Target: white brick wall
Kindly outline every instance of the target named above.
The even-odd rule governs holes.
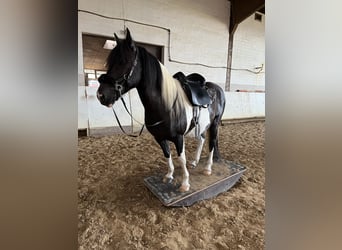
[[[262,22],[254,20],[254,13],[240,24],[239,24],[234,36],[232,68],[241,69],[249,69],[253,71],[259,71],[254,68],[259,67],[263,64],[263,69],[260,74],[256,74],[243,70],[232,70],[231,77],[231,91],[235,91],[236,89],[249,90],[265,90],[265,15],[262,16]]]
[[[233,119],[261,117],[265,117],[265,93],[249,93],[243,92],[245,93],[233,92],[225,92],[226,102],[226,107],[222,119]]]
[[[193,63],[200,63],[214,66],[225,67],[227,62],[229,15],[230,3],[226,0],[214,0],[210,1],[204,0],[192,1],[174,0],[170,1],[156,0],[79,0],[79,9],[95,12],[107,16],[130,19],[141,22],[160,26],[171,29],[171,59]],[[116,20],[107,19],[85,13],[79,12],[78,17],[79,21],[78,32],[78,53],[79,65],[78,69],[79,101],[79,128],[83,128],[89,124],[90,128],[96,128],[112,126],[117,126],[116,122],[111,110],[101,105],[96,99],[94,89],[84,87],[83,60],[82,33],[92,34],[112,37],[115,31],[122,38],[124,25],[130,28],[133,37],[136,41],[146,43],[164,46],[164,64],[171,74],[182,71],[186,74],[197,72],[202,74],[209,80],[217,83],[224,89],[226,77],[226,69],[180,64],[168,61],[168,35],[167,31],[153,27],[149,27],[138,24]],[[232,68],[247,68],[251,69],[264,63],[264,21],[261,23],[254,20],[254,14],[251,17],[240,24],[235,34]],[[226,93],[228,104],[226,108],[224,118],[241,118],[259,116],[264,116],[264,93],[252,97],[253,93]],[[236,89],[263,90],[265,86],[264,74],[257,75],[242,71],[232,70],[232,92]],[[143,119],[143,108],[134,90],[127,95],[127,103],[131,103],[132,113],[139,121]],[[125,112],[120,113],[121,108],[118,102],[118,112],[124,126],[128,126],[133,124],[134,130],[141,126],[131,120]]]
[[[160,26],[171,30],[171,53],[172,59],[192,63],[200,63],[212,66],[226,66],[227,60],[229,13],[230,3],[226,0],[213,0],[209,1],[203,0],[193,1],[175,0],[171,1],[153,0],[114,0],[110,1],[106,0],[79,0],[79,9],[95,12],[104,15],[112,17],[129,19],[144,23]],[[144,26],[126,21],[125,25],[130,28],[131,34],[136,41],[164,46],[164,62],[171,74],[182,71],[186,74],[197,72],[205,75],[208,80],[219,83],[224,89],[226,75],[226,70],[221,68],[209,68],[201,66],[191,65],[186,65],[170,62],[168,60],[167,45],[168,47],[168,35],[167,31],[153,27]],[[90,15],[90,14],[79,12],[79,40],[81,40],[81,34],[86,33],[95,34],[112,37],[115,31],[119,36],[123,36],[124,22],[120,20],[112,20]],[[79,42],[79,85],[84,85],[83,75],[82,42]]]

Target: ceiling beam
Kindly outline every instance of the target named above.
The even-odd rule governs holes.
[[[231,68],[233,56],[233,50],[234,34],[237,28],[239,23],[240,23],[248,17],[258,10],[264,11],[265,4],[265,0],[230,0],[231,4],[230,11],[229,37],[228,44],[228,48],[227,67],[226,76],[225,91],[230,91],[231,87]]]
[[[240,23],[255,12],[260,9],[264,8],[265,4],[265,0],[230,0],[231,4],[230,13],[230,23],[229,32],[230,34],[234,33],[239,23]]]

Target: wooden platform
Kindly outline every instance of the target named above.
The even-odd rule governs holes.
[[[178,191],[181,181],[181,173],[179,172],[174,174],[174,179],[172,183],[163,183],[163,177],[165,173],[145,178],[144,182],[148,189],[161,201],[163,205],[172,207],[183,206],[190,206],[196,202],[214,197],[221,193],[230,189],[239,179],[246,169],[245,167],[227,160],[223,160],[219,163],[214,163],[212,167],[212,173],[209,177],[203,174],[205,159],[201,159],[197,167],[189,170],[190,178],[190,189],[188,192],[182,193]]]

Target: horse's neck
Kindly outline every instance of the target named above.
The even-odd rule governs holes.
[[[162,102],[161,95],[161,91],[158,87],[156,82],[141,82],[137,87],[138,93],[141,101],[145,109],[145,110],[149,110],[153,109],[158,106],[160,107]]]
[[[139,86],[137,88],[140,99],[145,109],[150,109],[156,106],[160,106],[162,102],[161,95],[160,97],[160,92],[155,89],[151,89]]]
[[[148,81],[139,84],[137,88],[140,98],[145,109],[145,113],[149,113],[149,115],[156,117],[160,117],[165,115],[165,113],[169,112],[171,107],[169,103],[168,105],[165,99],[170,99],[168,101],[173,103],[176,95],[170,95],[166,98],[164,93],[165,93],[165,87],[171,85],[169,84],[174,84],[174,80],[171,75],[163,65],[159,63],[160,68],[161,72],[161,81],[159,84],[157,81],[153,82]]]

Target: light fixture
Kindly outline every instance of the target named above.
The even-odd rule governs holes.
[[[116,41],[112,40],[106,40],[106,41],[103,47],[105,49],[112,50],[116,45],[117,44]]]

